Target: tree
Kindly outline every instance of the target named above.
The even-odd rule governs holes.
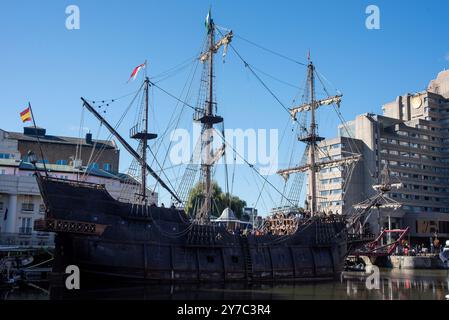
[[[212,186],[212,200],[213,206],[212,211],[214,215],[220,216],[223,210],[230,207],[238,219],[242,218],[244,206],[246,208],[246,202],[238,197],[237,196],[233,196],[228,193],[224,193],[217,183],[213,181]],[[204,195],[203,192],[204,188],[203,184],[200,182],[193,187],[189,193],[188,199],[185,208],[185,212],[189,215],[194,215],[195,206],[196,204],[198,210],[201,204],[200,200],[204,199]]]

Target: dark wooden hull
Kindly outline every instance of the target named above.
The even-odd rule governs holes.
[[[344,220],[330,220],[316,219],[300,226],[295,234],[288,236],[243,236],[230,234],[226,229],[221,227],[192,225],[183,211],[167,208],[138,206],[117,201],[110,196],[105,189],[98,186],[38,177],[39,186],[47,208],[46,220],[55,222],[39,228],[57,232],[55,247],[56,257],[53,271],[62,272],[67,265],[76,264],[82,273],[104,277],[161,282],[206,282],[241,281],[258,282],[267,281],[333,279],[342,271],[347,250],[347,244],[345,224]],[[62,228],[50,230],[59,221],[66,221],[59,224]],[[82,223],[93,227],[83,229]]]

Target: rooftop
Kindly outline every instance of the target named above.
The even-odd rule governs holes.
[[[76,168],[72,166],[68,165],[44,164],[48,172],[63,173],[85,173],[89,175],[105,178],[112,179],[134,184],[139,184],[136,180],[127,174],[121,173],[113,173],[100,169],[89,167],[84,167]],[[35,169],[32,163],[26,162],[22,160],[8,159],[0,159],[0,166],[11,167],[16,167],[22,170],[30,171],[34,171]],[[36,163],[36,166],[39,171],[44,171],[43,164],[39,163]]]
[[[37,137],[39,137],[40,142],[45,143],[63,144],[72,145],[78,145],[91,147],[95,145],[96,148],[116,149],[117,147],[116,143],[112,140],[93,140],[91,134],[87,134],[85,138],[80,138],[61,136],[47,135],[45,129],[37,127],[25,127],[23,133],[19,132],[7,132],[7,138],[20,141],[28,141],[33,142],[37,141]]]

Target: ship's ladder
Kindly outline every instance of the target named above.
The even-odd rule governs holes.
[[[246,279],[247,281],[251,281],[253,277],[253,268],[252,259],[250,251],[249,244],[247,236],[241,236],[241,241],[243,253],[244,254],[245,270]]]

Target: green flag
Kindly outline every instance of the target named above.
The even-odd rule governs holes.
[[[206,27],[208,33],[210,32],[212,27],[211,11],[209,8],[209,11],[206,17],[205,23],[205,27]]]

